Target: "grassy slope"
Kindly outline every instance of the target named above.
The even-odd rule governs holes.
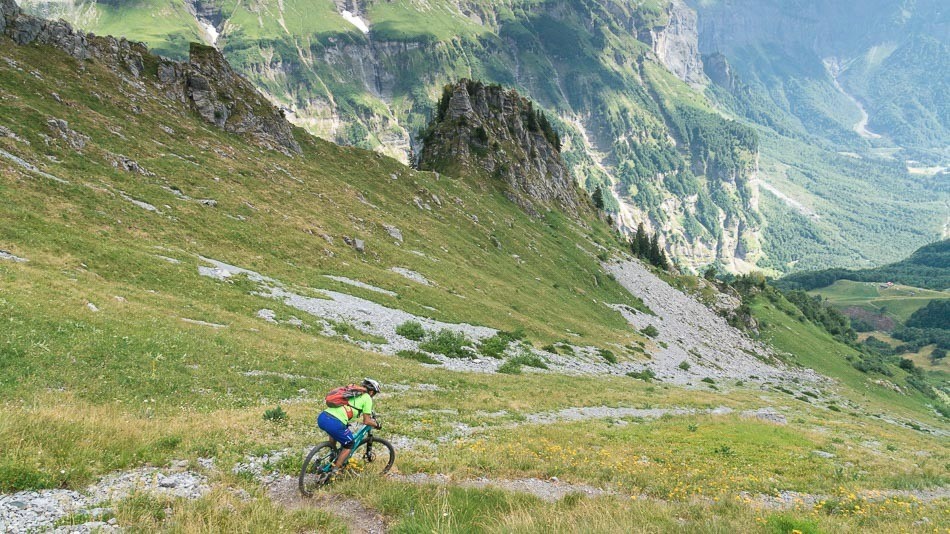
[[[720,384],[728,394],[673,388],[626,379],[528,374],[517,376],[452,373],[373,353],[302,328],[266,324],[253,314],[267,306],[284,318],[295,312],[247,292],[248,285],[222,283],[197,276],[195,253],[221,259],[300,286],[344,288],[321,277],[325,273],[348,276],[400,292],[398,300],[346,287],[345,291],[417,313],[511,329],[522,325],[536,343],[562,339],[566,328],[584,334],[580,341],[605,345],[635,336],[602,302],[635,301],[600,272],[585,234],[609,246],[611,238],[594,222],[587,230],[552,213],[544,222],[528,219],[490,187],[407,170],[389,159],[300,137],[305,155],[290,159],[217,131],[162,101],[136,95],[137,115],[119,79],[92,63],[80,74],[74,61],[41,46],[21,48],[4,41],[1,55],[29,67],[19,71],[0,61],[0,121],[31,144],[0,137],[0,148],[27,159],[70,185],[47,180],[0,159],[0,245],[30,262],[0,262],[0,446],[0,490],[58,486],[80,487],[100,474],[137,465],[214,455],[223,471],[213,477],[222,487],[248,488],[255,498],[242,503],[225,489],[194,503],[173,503],[170,519],[180,529],[273,530],[278,522],[293,530],[340,530],[343,525],[319,511],[287,511],[270,504],[253,483],[226,473],[242,455],[289,446],[299,449],[319,438],[312,424],[323,390],[359,375],[373,375],[387,384],[437,384],[441,393],[415,388],[380,398],[389,435],[432,440],[459,422],[474,426],[521,421],[524,414],[582,405],[728,407],[738,410],[770,404],[796,415],[787,428],[733,415],[699,416],[617,426],[608,421],[524,426],[519,441],[493,430],[414,451],[400,451],[399,470],[471,476],[553,476],[671,500],[568,499],[556,505],[499,491],[378,483],[370,492],[356,483],[339,485],[389,516],[397,530],[535,531],[544,528],[615,530],[634,521],[645,528],[736,531],[785,524],[839,531],[895,530],[926,515],[939,525],[948,521],[941,508],[888,503],[826,515],[803,509],[785,514],[757,510],[736,500],[738,492],[794,489],[833,493],[849,504],[848,492],[868,488],[906,488],[946,483],[935,467],[947,462],[946,443],[892,425],[789,401],[785,395]],[[119,522],[147,530],[166,527],[166,502],[142,496],[116,505]],[[59,141],[44,142],[47,117],[61,118],[92,139],[80,156]],[[112,169],[109,152],[126,154],[157,175],[149,178]],[[414,269],[440,284],[432,288],[415,286],[387,270],[394,264]],[[286,427],[261,421],[262,406],[280,402],[291,416]],[[423,188],[440,196],[444,207],[422,212],[411,201]],[[176,186],[192,197],[217,199],[216,209],[180,200],[161,186]],[[898,411],[938,426],[908,400],[894,399]],[[394,245],[378,224],[397,224],[407,238],[403,246]],[[857,446],[873,438],[895,449],[868,456]],[[341,242],[344,234],[367,240],[367,254],[359,255]],[[811,456],[813,449],[834,450],[851,468]],[[122,198],[119,192],[157,206],[161,215],[141,209]],[[218,330],[182,322],[181,317],[227,324]],[[924,462],[909,454],[919,449],[932,455]],[[693,500],[702,492],[719,500],[709,503]],[[63,105],[48,93],[51,79]],[[158,259],[155,254],[178,258],[181,265]],[[490,233],[502,243],[501,251],[491,246]],[[458,413],[430,411],[447,405]],[[506,409],[500,419],[485,414]],[[578,457],[580,443],[591,448]]]
[[[791,362],[813,369],[826,376],[834,377],[843,387],[838,392],[869,413],[912,418],[920,414],[928,403],[927,399],[905,382],[906,373],[895,369],[895,376],[886,378],[902,387],[908,394],[900,394],[886,388],[871,386],[872,378],[854,368],[847,358],[858,356],[855,350],[834,340],[831,335],[814,325],[794,318],[801,315],[791,304],[785,301],[774,303],[761,299],[752,306],[755,316],[766,324],[763,337],[775,347],[789,355]]]
[[[898,284],[888,288],[881,288],[881,284],[873,282],[857,282],[846,280],[838,280],[832,285],[809,292],[826,298],[830,304],[840,308],[855,306],[886,314],[900,323],[904,322],[917,310],[928,304],[931,300],[950,298],[950,293],[917,288]]]

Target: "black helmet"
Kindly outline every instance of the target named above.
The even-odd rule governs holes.
[[[380,384],[376,381],[372,379],[368,378],[364,378],[364,379],[361,385],[368,390],[378,394],[380,391]]]

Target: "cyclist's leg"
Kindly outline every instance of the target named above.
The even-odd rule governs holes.
[[[318,418],[318,426],[328,434],[334,444],[338,443],[342,447],[334,463],[334,469],[340,469],[349,456],[354,444],[354,439],[352,434],[347,425],[331,415],[323,411]]]

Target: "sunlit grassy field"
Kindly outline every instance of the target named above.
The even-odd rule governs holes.
[[[598,261],[620,248],[610,230],[590,213],[575,222],[554,211],[534,220],[517,209],[494,184],[416,172],[372,153],[338,147],[298,135],[304,154],[290,158],[214,129],[155,94],[148,78],[142,93],[96,63],[79,64],[46,47],[16,47],[3,39],[0,54],[26,70],[0,60],[0,122],[20,139],[0,136],[0,148],[69,183],[55,181],[0,158],[0,247],[29,262],[0,261],[0,491],[83,487],[109,472],[185,459],[199,471],[198,458],[215,458],[212,494],[192,502],[139,495],[114,504],[114,516],[133,531],[346,531],[345,521],[322,510],[273,501],[255,479],[230,472],[245,457],[288,448],[301,452],[324,437],[313,427],[325,390],[367,375],[385,384],[378,402],[386,438],[401,439],[396,468],[399,474],[445,474],[449,480],[540,478],[593,486],[612,493],[598,497],[571,495],[551,504],[527,493],[458,485],[412,484],[403,480],[343,481],[329,490],[333,498],[352,497],[382,514],[393,532],[629,531],[776,532],[901,531],[928,517],[928,527],[948,527],[947,501],[917,502],[909,496],[873,503],[863,497],[866,490],[910,490],[946,486],[950,455],[946,438],[869,416],[882,413],[947,430],[922,399],[875,387],[841,358],[849,349],[775,308],[756,307],[771,326],[764,335],[797,361],[837,379],[819,387],[830,398],[846,398],[856,406],[835,412],[827,402],[804,402],[769,385],[729,383],[690,389],[625,377],[575,376],[527,371],[520,375],[453,372],[366,350],[335,335],[321,335],[317,319],[258,294],[240,278],[227,283],[198,275],[199,255],[238,264],[299,288],[330,288],[438,320],[522,330],[534,346],[563,341],[606,348],[644,339],[605,303],[642,304],[602,271]],[[531,420],[530,416],[581,407],[693,410],[680,416]],[[827,504],[777,511],[760,507],[758,495],[784,491],[828,495]],[[79,154],[49,130],[48,118],[60,118],[90,140]],[[397,293],[393,297],[329,280],[326,274],[350,277]],[[129,174],[111,166],[118,153],[133,159],[154,175]],[[741,413],[767,406],[787,415],[787,424],[767,422]],[[301,324],[272,324],[256,317],[261,307],[301,319]],[[410,268],[436,284],[418,285],[389,270],[394,266]],[[289,415],[285,423],[266,422],[262,412],[279,404]],[[274,467],[291,475],[300,464],[299,454]],[[363,254],[344,243],[344,237],[366,240]],[[214,207],[180,199],[175,190],[195,199],[215,199]],[[389,236],[383,224],[401,228],[402,243]],[[126,197],[155,206],[156,212],[141,208]],[[57,99],[50,95],[49,80],[57,80]]]

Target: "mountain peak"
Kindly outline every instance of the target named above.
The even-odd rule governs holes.
[[[456,83],[445,86],[436,117],[429,125],[419,163],[420,169],[437,171],[452,175],[486,175],[505,183],[509,197],[532,215],[539,215],[541,204],[558,206],[573,214],[578,211],[579,201],[574,182],[560,154],[560,138],[543,112],[535,110],[533,103],[516,92],[497,85],[487,85],[477,81],[462,79]]]

